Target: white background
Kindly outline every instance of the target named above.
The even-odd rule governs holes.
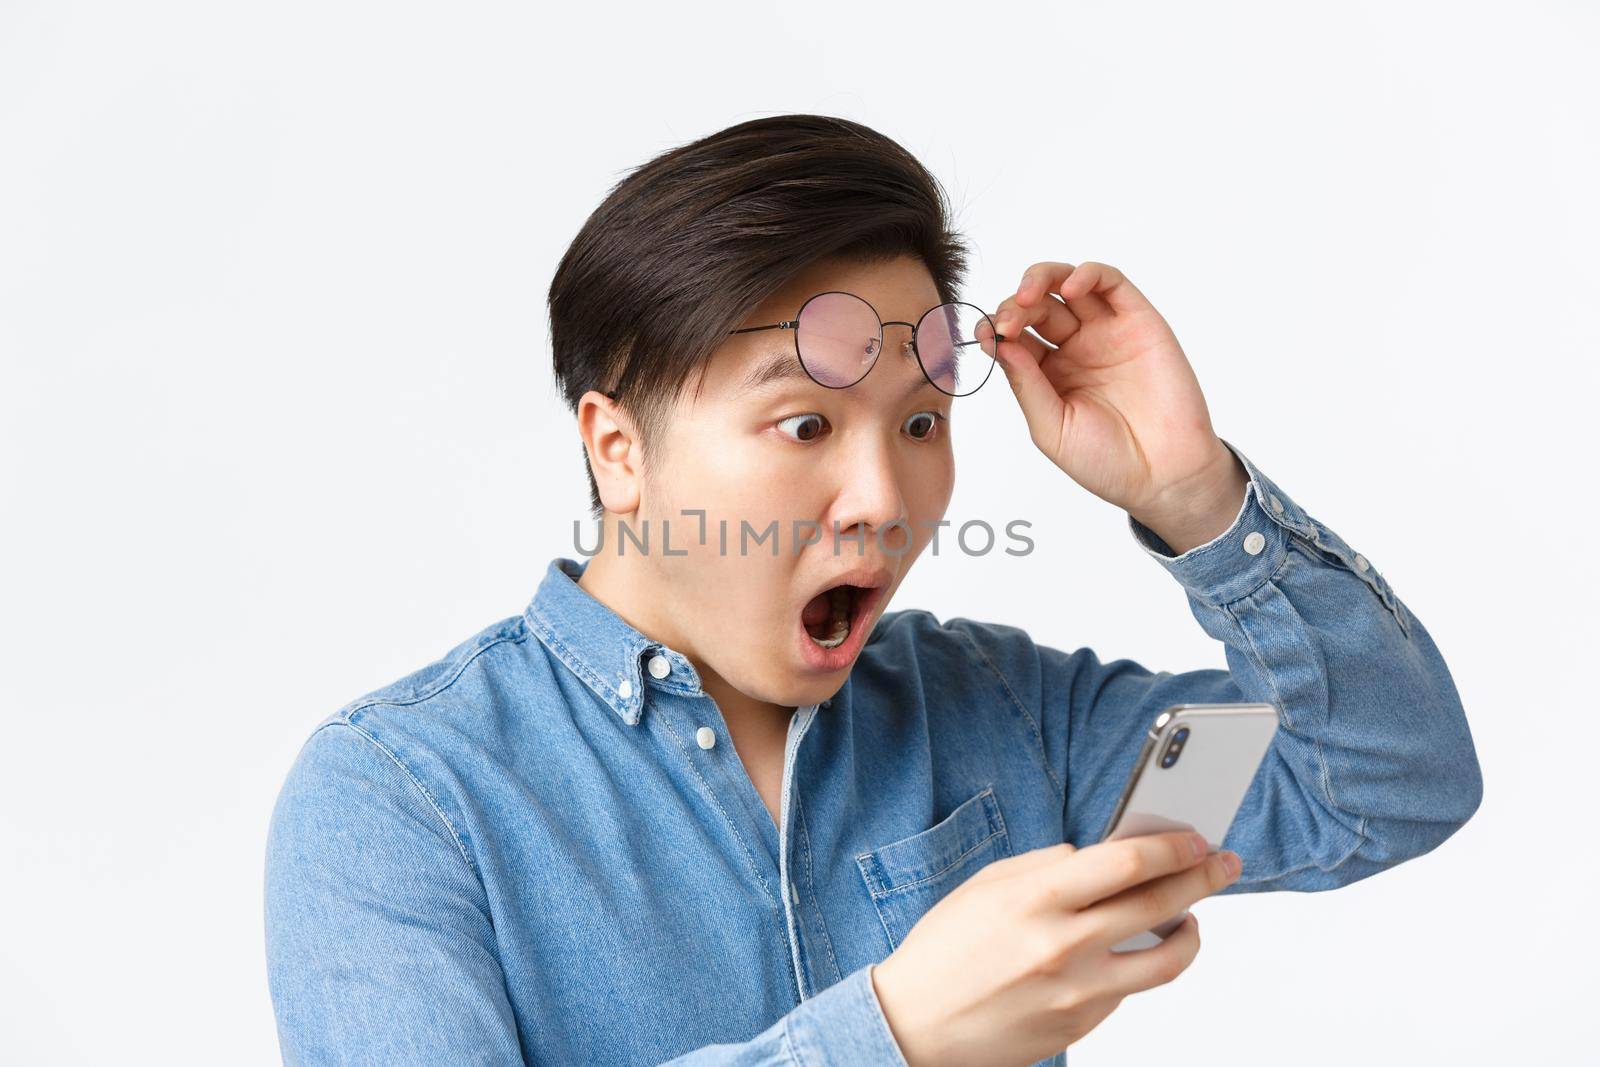
[[[36,3],[0,2],[0,537],[3,541],[0,1026],[9,1063],[277,1063],[262,949],[261,872],[265,825],[280,781],[313,723],[349,699],[421,666],[485,624],[520,610],[587,503],[577,438],[551,384],[543,299],[558,256],[613,182],[654,153],[747,118],[800,110],[846,115],[900,140],[942,179],[977,250],[968,297],[993,306],[1035,259],[1104,260],[1122,267],[1171,320],[1202,381],[1217,430],[1378,567],[1443,648],[1469,712],[1487,781],[1481,813],[1433,855],[1337,893],[1207,901],[1202,956],[1175,985],[1132,999],[1072,1052],[1073,1063],[1569,1063],[1592,1055],[1594,767],[1596,357],[1597,14],[1582,5],[975,4],[607,5],[534,12],[532,5]],[[999,375],[963,411],[952,519],[1029,517],[1038,546],[1031,558],[924,556],[893,605],[1024,625],[1042,642],[1177,670],[1226,665],[1170,578],[1129,539],[1122,513],[1086,494],[1035,452]]]

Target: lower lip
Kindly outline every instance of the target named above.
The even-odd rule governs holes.
[[[811,670],[826,673],[836,672],[850,666],[864,642],[868,628],[866,624],[883,593],[882,587],[865,590],[857,594],[851,624],[850,634],[838,648],[826,649],[816,644],[807,631],[802,617],[797,623],[797,633],[802,659]]]

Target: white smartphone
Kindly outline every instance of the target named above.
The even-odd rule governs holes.
[[[1218,850],[1277,730],[1278,708],[1270,703],[1182,704],[1169,707],[1155,719],[1101,841],[1175,830],[1194,830],[1205,836],[1212,851]],[[1182,916],[1113,945],[1113,952],[1152,947],[1182,924]]]

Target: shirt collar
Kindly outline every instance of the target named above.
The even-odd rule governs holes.
[[[524,616],[540,641],[629,725],[637,725],[642,714],[646,687],[652,686],[690,697],[703,694],[699,674],[685,656],[646,636],[576,583],[590,562],[557,557],[550,564]]]

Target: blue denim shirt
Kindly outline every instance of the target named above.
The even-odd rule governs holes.
[[[772,1064],[904,1067],[869,973],[932,905],[988,862],[1066,840],[1082,846],[1098,839],[1154,716],[1174,702],[1272,701],[1282,712],[1279,732],[1223,845],[1242,855],[1243,875],[1228,891],[1323,890],[1362,878],[1438,846],[1476,810],[1482,787],[1475,751],[1452,678],[1428,633],[1379,571],[1229,445],[1250,473],[1245,501],[1228,531],[1180,555],[1130,517],[1134,541],[1180,583],[1200,627],[1224,644],[1228,668],[1171,672],[1040,645],[1016,627],[903,609],[883,614],[842,687],[827,701],[795,710],[785,746],[781,816],[776,826],[734,749],[721,713],[686,657],[635,629],[573,582],[583,564],[555,558],[525,612],[486,627],[430,665],[339,710],[315,727],[286,778],[270,826],[264,885],[269,980],[286,1064]]]

